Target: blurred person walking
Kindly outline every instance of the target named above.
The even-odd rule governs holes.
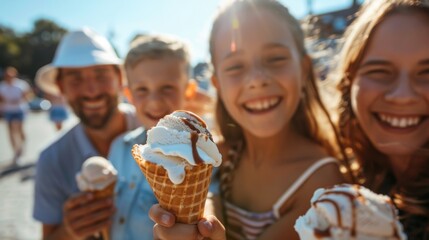
[[[25,113],[28,108],[27,104],[32,94],[31,86],[24,80],[17,78],[18,72],[16,68],[10,66],[5,69],[4,76],[4,81],[0,85],[0,98],[5,119],[7,122],[10,141],[14,154],[12,161],[12,165],[16,165],[23,151],[25,140],[25,134],[23,128],[23,124]]]
[[[68,114],[64,97],[62,96],[50,94],[45,94],[45,98],[49,100],[52,105],[49,111],[49,118],[54,124],[57,131],[61,130],[63,126],[63,122],[68,119]]]

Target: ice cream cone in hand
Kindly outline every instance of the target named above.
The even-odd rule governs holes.
[[[219,166],[221,162],[221,156],[203,120],[191,112],[181,111],[176,111],[160,120],[157,126],[148,131],[147,145],[133,145],[132,154],[153,190],[155,195],[158,200],[161,207],[175,214],[177,222],[191,224],[196,223],[199,219],[203,217],[205,201],[206,200],[213,167]]]
[[[83,164],[80,172],[76,176],[76,180],[80,191],[85,192],[89,192],[93,193],[95,199],[100,199],[109,197],[113,197],[115,185],[117,180],[117,171],[106,158],[96,156],[87,159]],[[109,229],[103,229],[101,233],[104,240],[110,240]]]
[[[361,186],[357,185],[342,184],[327,189],[319,188],[314,194],[311,200],[311,207],[304,216],[299,217],[295,224],[295,229],[298,233],[301,239],[312,240],[340,240],[344,239],[365,240],[406,240],[407,238],[403,231],[403,228],[398,219],[397,211],[388,196],[377,194]]]

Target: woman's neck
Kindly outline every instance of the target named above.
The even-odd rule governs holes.
[[[392,156],[390,157],[389,157],[391,168],[391,170],[398,182],[400,183],[404,181],[411,181],[419,176],[423,169],[428,169],[425,165],[425,161],[427,161],[427,159],[423,157],[413,156]]]

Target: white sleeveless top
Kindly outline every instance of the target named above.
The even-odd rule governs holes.
[[[226,216],[228,220],[228,224],[227,239],[255,239],[269,226],[278,220],[282,216],[285,211],[283,208],[288,199],[295,193],[312,174],[325,165],[332,163],[338,163],[337,159],[331,157],[327,157],[316,162],[307,169],[284,193],[275,203],[270,211],[259,213],[251,212],[241,208],[227,201],[225,203]]]

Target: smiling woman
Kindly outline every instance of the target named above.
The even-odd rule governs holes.
[[[364,5],[358,17],[346,33],[346,37],[339,62],[338,72],[341,97],[338,125],[345,145],[353,151],[362,168],[362,182],[376,192],[392,195],[401,212],[403,222],[410,239],[429,239],[429,173],[429,157],[428,153],[429,143],[429,49],[426,45],[429,41],[429,0],[373,0]]]

